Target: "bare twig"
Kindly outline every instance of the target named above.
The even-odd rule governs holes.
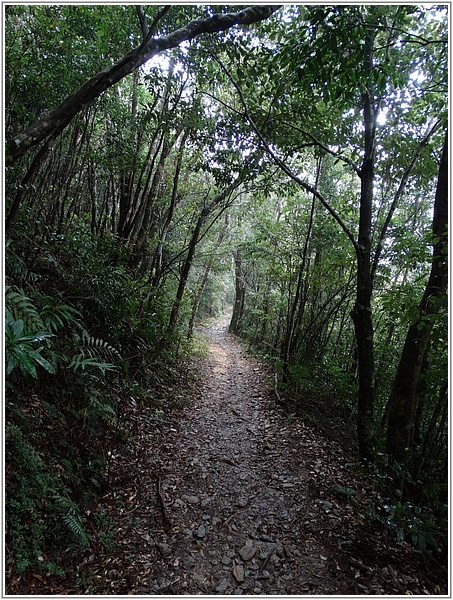
[[[262,573],[265,569],[271,557],[275,551],[275,547],[273,547],[269,552],[260,570],[260,573]]]
[[[162,512],[163,518],[166,524],[171,525],[171,521],[168,512],[162,492],[162,481],[160,475],[157,479],[156,484],[156,491],[159,504]]]

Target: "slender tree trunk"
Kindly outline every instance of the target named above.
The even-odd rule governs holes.
[[[153,209],[164,175],[165,164],[172,148],[180,132],[178,131],[176,135],[171,139],[166,139],[163,145],[160,157],[147,198],[144,210],[142,223],[138,233],[135,249],[138,261],[145,259],[145,254],[146,242],[151,228],[153,217]],[[142,274],[145,269],[141,268]]]
[[[368,88],[363,95],[364,133],[364,157],[360,174],[361,182],[361,189],[358,242],[356,247],[357,263],[357,282],[356,301],[352,314],[355,330],[358,354],[358,382],[359,386],[358,397],[357,426],[359,454],[362,459],[372,460],[374,453],[375,436],[374,425],[375,381],[374,336],[372,317],[372,289],[373,285],[371,271],[371,237],[376,131],[376,116],[372,89]],[[372,71],[372,59],[373,33],[368,40],[369,47],[365,56],[368,73]]]
[[[297,320],[299,320],[304,309],[304,302],[301,302],[302,294],[302,290],[304,286],[304,279],[306,279],[306,272],[305,274],[307,259],[309,242],[311,237],[311,233],[313,225],[316,202],[316,197],[313,195],[312,203],[307,233],[306,234],[301,263],[299,267],[297,286],[291,309],[288,316],[286,328],[281,350],[281,358],[283,362],[283,380],[286,381],[288,376],[288,363],[291,349],[294,344],[293,339]],[[315,189],[318,189],[319,181],[321,173],[322,163],[322,158],[318,159],[316,176]],[[297,313],[299,309],[299,316]]]
[[[220,211],[211,224],[218,218],[229,205],[228,199],[236,188],[242,183],[242,176],[238,176],[238,178],[227,188],[212,199],[210,203],[203,208],[199,216],[189,244],[187,257],[185,259],[175,300],[174,301],[169,321],[168,330],[170,336],[175,330],[179,315],[181,304],[195,253],[196,247],[201,238],[201,230],[208,216],[218,207],[222,204]]]
[[[126,224],[128,215],[130,210],[131,196],[133,185],[133,181],[134,177],[133,173],[123,171],[120,176],[119,191],[119,210],[117,232],[120,238],[126,239],[127,237]]]
[[[242,266],[242,260],[241,251],[238,249],[235,254],[234,258],[235,262],[235,298],[232,316],[228,331],[234,334],[238,332],[243,310],[245,294],[245,285]]]
[[[179,315],[181,304],[186,286],[195,253],[196,246],[200,238],[201,230],[209,213],[205,208],[199,216],[189,244],[188,253],[183,265],[177,292],[173,305],[168,326],[168,334],[171,335],[175,330]]]
[[[141,174],[137,185],[135,194],[130,212],[130,216],[124,230],[124,236],[128,238],[131,246],[137,243],[144,216],[145,207],[147,206],[151,182],[155,173],[155,166],[158,156],[166,137],[166,131],[160,131],[154,138],[149,150],[146,163],[150,161],[149,168],[144,167]],[[147,170],[147,176],[144,184],[142,187],[142,178]],[[138,202],[138,198],[141,194],[140,202]]]
[[[428,346],[430,334],[435,317],[443,303],[448,281],[447,249],[448,199],[448,136],[446,132],[440,165],[434,206],[433,223],[432,227],[434,238],[432,264],[428,283],[419,306],[419,318],[409,327],[389,401],[387,438],[386,449],[390,463],[406,464],[408,455],[411,448],[412,430],[414,426],[418,387],[424,356]]]
[[[167,114],[175,66],[175,62],[172,58],[170,62],[164,91],[159,98],[158,96],[153,104],[149,109],[150,113],[156,112],[158,116],[157,123],[151,140],[149,146],[146,159],[140,173],[134,194],[131,184],[129,193],[126,197],[122,211],[124,216],[120,222],[120,236],[127,240],[130,235],[132,239],[136,239],[146,202],[147,195],[152,176],[154,172],[154,167],[160,149],[164,143],[167,135],[166,129],[162,122]],[[140,153],[140,143],[143,134],[140,131],[137,137],[136,153]],[[127,176],[134,181],[134,173]],[[142,200],[137,207],[140,195]],[[144,185],[142,181],[147,173]]]
[[[93,165],[89,163],[88,168],[88,184],[91,200],[91,232],[93,235],[97,234],[97,195],[96,176]]]
[[[182,134],[182,136],[177,143],[177,159],[175,172],[173,180],[172,196],[164,224],[162,230],[161,237],[158,243],[154,256],[154,260],[155,270],[151,286],[156,287],[162,271],[163,252],[165,243],[170,227],[178,200],[178,188],[185,142],[189,132]]]

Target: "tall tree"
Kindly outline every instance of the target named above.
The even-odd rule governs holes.
[[[445,300],[448,278],[447,246],[448,242],[447,226],[448,222],[448,136],[446,132],[445,136],[439,170],[434,206],[432,228],[433,242],[432,265],[426,288],[418,308],[419,314],[408,330],[389,402],[386,451],[391,462],[406,464],[413,442],[417,403],[417,394],[423,362],[428,347],[430,334],[437,314]]]

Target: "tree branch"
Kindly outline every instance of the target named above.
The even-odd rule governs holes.
[[[280,6],[275,5],[254,5],[234,13],[216,14],[208,18],[193,20],[185,26],[167,35],[147,40],[127,54],[115,64],[92,77],[75,92],[69,96],[57,107],[45,115],[26,130],[7,142],[7,146],[5,154],[5,163],[8,167],[32,148],[54,135],[56,131],[60,133],[85,106],[154,56],[168,49],[176,47],[184,41],[189,41],[202,34],[219,32],[227,30],[236,25],[247,25],[269,18]]]
[[[146,39],[149,33],[149,27],[148,23],[147,18],[142,5],[136,5],[136,9],[137,13],[140,23],[143,35],[143,38]]]
[[[316,197],[337,222],[343,230],[352,243],[356,251],[358,251],[358,244],[353,234],[341,218],[337,212],[327,201],[318,190],[296,175],[292,171],[288,165],[278,157],[264,137],[252,118],[248,110],[247,104],[241,89],[229,71],[216,55],[212,54],[213,57],[226,74],[237,91],[244,108],[244,114],[270,157],[280,167],[283,172],[301,187]]]
[[[392,203],[381,231],[375,252],[371,272],[371,279],[374,283],[374,280],[382,250],[384,241],[386,237],[388,228],[394,213],[405,188],[410,175],[419,157],[422,150],[427,144],[432,135],[438,130],[442,123],[442,119],[438,119],[425,136],[419,143],[410,163],[404,172],[400,182],[399,186]]]
[[[316,146],[322,149],[327,153],[351,167],[356,174],[360,176],[360,169],[353,161],[334,151],[320,141],[314,136],[309,132],[293,124],[282,121],[283,124],[308,137],[312,140],[311,146]]]
[[[161,20],[170,9],[172,5],[165,5],[157,14],[152,23],[150,27],[146,37],[144,41],[145,43],[155,34],[158,22]]]

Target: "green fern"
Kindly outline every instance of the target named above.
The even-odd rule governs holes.
[[[36,307],[33,303],[25,294],[21,288],[10,286],[6,286],[5,297],[5,310],[8,319],[17,321],[21,320],[24,324],[24,330],[27,334],[32,331],[46,330],[40,315]]]
[[[55,304],[51,302],[47,302],[43,307],[41,311],[40,316],[47,330],[55,332],[67,325],[72,325],[81,315],[79,311],[68,305],[63,303]]]
[[[86,357],[82,350],[81,353],[74,357],[71,361],[68,367],[74,370],[75,373],[80,367],[83,372],[88,367],[93,367],[99,369],[104,375],[106,371],[112,371],[117,370],[117,366],[110,363],[102,362],[96,358],[90,357]]]
[[[10,239],[5,242],[5,272],[8,279],[20,285],[33,284],[38,279],[38,275],[30,271],[24,260],[14,251],[14,241]]]
[[[122,357],[118,350],[109,344],[104,340],[91,336],[84,330],[80,339],[82,347],[79,353],[73,357],[68,367],[76,371],[80,369],[83,371],[88,367],[93,367],[99,369],[104,375],[106,371],[113,371],[118,369],[118,365],[113,362],[122,362]]]
[[[50,373],[55,374],[55,367],[41,353],[50,338],[55,336],[46,330],[44,324],[36,307],[20,288],[14,288],[8,285],[5,296],[5,339],[6,373],[8,377],[17,366],[26,378],[38,379],[37,364]]]
[[[89,544],[89,537],[83,526],[82,519],[78,506],[70,499],[58,494],[53,496],[55,502],[55,506],[64,523],[72,534],[77,544],[84,548],[86,548]]]
[[[103,357],[121,361],[122,357],[118,350],[102,339],[88,335],[85,331],[85,335],[82,337],[84,346],[92,357],[97,356],[101,359]]]

